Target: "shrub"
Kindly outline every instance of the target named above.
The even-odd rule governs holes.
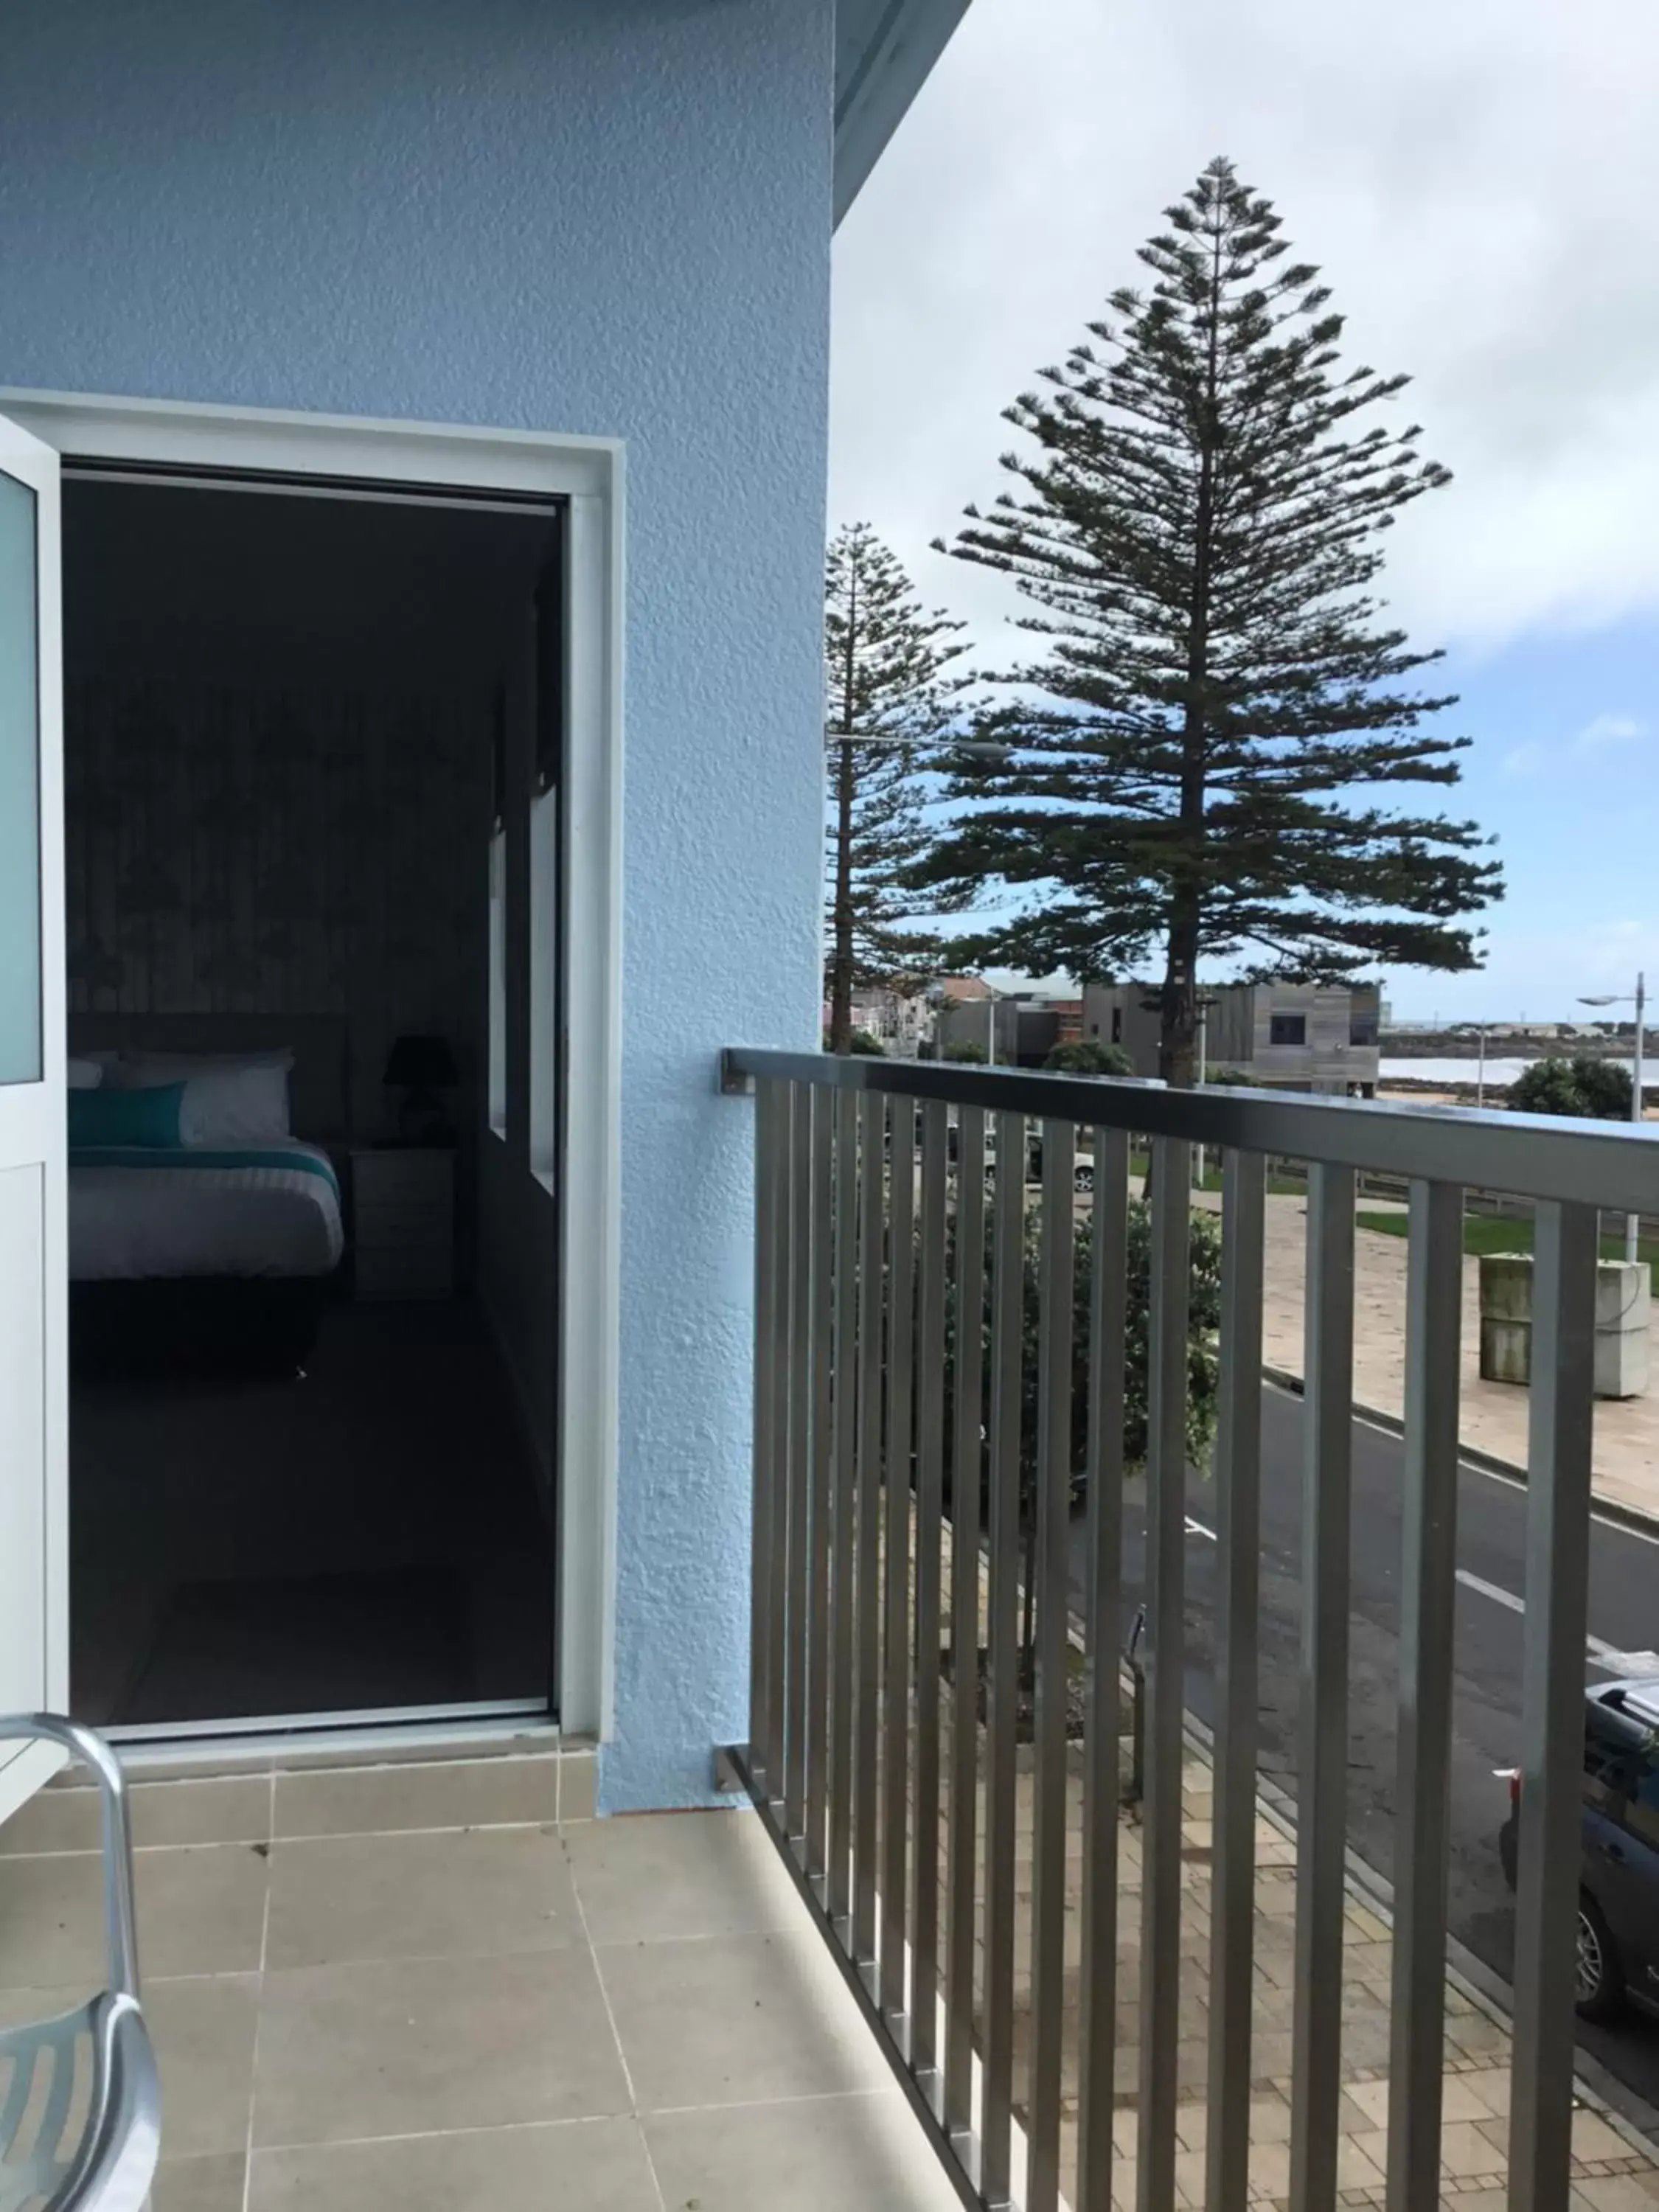
[[[1194,1211],[1191,1218],[1188,1364],[1187,1457],[1194,1466],[1206,1468],[1217,1421],[1221,1285],[1220,1218],[1208,1211]],[[1128,1210],[1124,1452],[1129,1471],[1143,1471],[1147,1454],[1151,1269],[1151,1218],[1148,1203],[1132,1199]],[[1072,1429],[1069,1454],[1074,1500],[1086,1494],[1093,1224],[1087,1218],[1079,1224],[1075,1240],[1072,1340]],[[1027,1519],[1036,1475],[1040,1303],[1040,1215],[1035,1210],[1028,1216],[1024,1240],[1021,1441],[1022,1520]],[[957,1320],[955,1249],[955,1214],[949,1224],[950,1263],[947,1278],[945,1405],[947,1474],[950,1468]],[[981,1322],[986,1377],[985,1421],[989,1419],[992,1262],[996,1200],[987,1206],[986,1294]]]
[[[988,1064],[988,1054],[984,1046],[972,1041],[965,1041],[945,1044],[942,1056],[945,1062],[983,1065]]]
[[[1072,1040],[1056,1045],[1045,1060],[1044,1067],[1050,1071],[1095,1076],[1131,1078],[1135,1074],[1134,1065],[1128,1053],[1121,1046],[1090,1038]]]
[[[1570,1059],[1555,1055],[1530,1063],[1510,1089],[1509,1102],[1511,1109],[1547,1115],[1626,1120],[1631,1116],[1633,1083],[1630,1071],[1617,1063],[1582,1053]]]

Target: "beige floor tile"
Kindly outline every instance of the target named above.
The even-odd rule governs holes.
[[[659,2114],[646,2121],[646,2130],[665,2203],[671,2209],[696,2204],[706,2212],[839,2212],[855,2205],[860,2212],[951,2212],[959,2202],[900,2094],[884,2090],[872,2094],[805,2100],[717,2111]]]
[[[459,2208],[478,2207],[501,2212],[659,2212],[659,2203],[638,2124],[629,2117],[333,2145],[298,2150],[255,2152],[249,2179],[248,2212],[459,2212]]]
[[[146,1973],[159,1976],[242,1972],[259,1966],[267,1877],[266,1859],[255,1847],[232,1845],[144,1850],[136,1860],[135,1879],[141,1962]],[[0,1987],[98,1983],[106,1969],[100,1863],[96,1855],[25,1858],[0,1862]]]
[[[282,1968],[374,1959],[546,1951],[582,1940],[571,1877],[559,1838],[551,1829],[520,1827],[339,1837],[280,1842],[271,1846],[271,1908],[265,1964]]]
[[[198,2158],[245,2150],[247,2137],[258,1990],[258,1976],[244,1975],[169,1980],[151,1977],[143,1984],[143,2008],[151,2027],[160,2073],[164,2116],[162,2158]]]
[[[156,2172],[149,2203],[150,2212],[243,2212],[246,2185],[246,2160],[241,2151],[232,2154],[164,2161]]]
[[[274,1834],[279,1838],[514,1824],[551,1824],[556,1820],[559,1767],[556,1754],[536,1757],[440,1761],[398,1766],[347,1768],[278,1774],[276,1783]]]
[[[132,1841],[137,1847],[262,1841],[270,1835],[270,1784],[265,1777],[216,1777],[186,1782],[134,1784],[128,1792]],[[101,1798],[94,1788],[43,1790],[0,1826],[0,1857],[45,1852],[97,1851],[101,1848]]]
[[[627,2086],[590,1954],[574,1949],[524,1956],[386,1961],[269,1972],[261,2004],[252,2139],[258,2147],[298,2146],[410,2133],[611,2115],[628,2110]]]
[[[563,1753],[561,1756],[559,1789],[559,1820],[562,1826],[592,1820],[595,1817],[598,1780],[598,1758],[592,1751]]]
[[[610,1948],[597,1954],[641,2111],[757,2101],[884,2087],[890,2079],[884,2063],[815,1930]]]
[[[596,1945],[757,1932],[799,1925],[801,1907],[794,1886],[756,1814],[735,1811],[629,1816],[586,1823],[566,1838],[566,1847],[589,1936]]]

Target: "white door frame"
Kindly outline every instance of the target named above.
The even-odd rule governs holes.
[[[35,501],[37,621],[37,811],[40,850],[40,1079],[0,1085],[0,1158],[18,1173],[38,1168],[40,1277],[38,1339],[12,1350],[33,1373],[22,1386],[40,1392],[41,1417],[39,1464],[23,1475],[40,1481],[40,1642],[25,1693],[51,1711],[66,1711],[69,1697],[67,1416],[67,1229],[65,1204],[64,1014],[66,995],[62,791],[62,686],[58,473],[55,457],[0,423],[0,467],[31,488]],[[0,1820],[7,1817],[64,1763],[64,1754],[53,1745],[0,1745]]]
[[[557,495],[569,500],[571,670],[567,761],[568,940],[565,947],[567,1030],[567,1100],[561,1249],[558,1616],[560,1720],[565,1732],[608,1737],[611,1725],[619,1306],[621,879],[624,447],[619,440],[0,387],[0,410],[65,457],[365,480]],[[46,922],[63,974],[62,883]],[[63,1053],[61,981],[51,1036],[52,1047]],[[573,1295],[571,1255],[581,1255],[580,1286]]]

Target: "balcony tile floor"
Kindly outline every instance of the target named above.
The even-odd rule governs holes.
[[[592,1757],[568,1754],[146,1783],[134,1790],[141,1955],[164,2088],[163,2157],[152,2201],[158,2212],[435,2212],[474,2204],[499,2212],[947,2212],[957,2203],[756,1820],[739,1812],[592,1820]],[[102,1944],[94,1800],[88,1790],[52,1787],[0,1830],[0,2022],[40,2016],[80,2001],[99,1979]]]

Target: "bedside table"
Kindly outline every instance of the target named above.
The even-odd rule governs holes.
[[[367,1300],[445,1298],[453,1295],[454,1284],[454,1151],[438,1147],[353,1148],[351,1158],[356,1297]]]

